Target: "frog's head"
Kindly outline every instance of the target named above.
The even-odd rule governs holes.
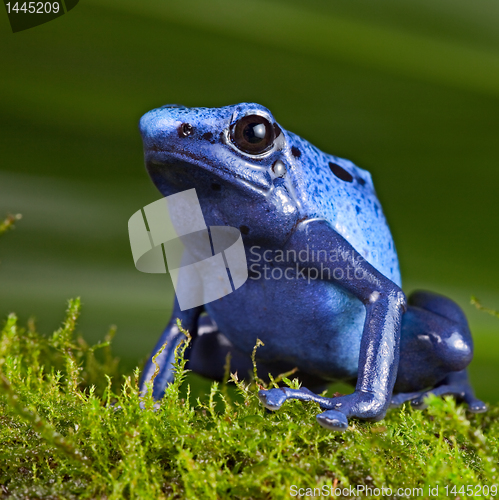
[[[286,238],[300,217],[300,203],[291,179],[290,168],[294,160],[288,133],[279,127],[269,110],[253,102],[219,108],[191,108],[175,105],[167,105],[148,112],[140,119],[140,129],[144,144],[146,167],[154,183],[163,195],[168,196],[188,189],[195,188],[208,225],[227,225],[239,227],[242,233],[254,240],[271,239],[276,243]]]

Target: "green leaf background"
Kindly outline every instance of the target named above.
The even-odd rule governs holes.
[[[499,140],[499,2],[493,0],[255,0],[251,1],[85,0],[69,13],[40,27],[12,34],[6,15],[0,17],[0,152],[0,214],[23,213],[23,218],[13,232],[1,239],[0,251],[0,315],[15,311],[24,319],[34,314],[42,331],[51,332],[57,327],[68,297],[82,296],[83,314],[79,327],[90,342],[97,341],[112,323],[119,327],[113,345],[130,368],[150,352],[169,316],[173,294],[167,276],[140,274],[133,266],[127,232],[127,220],[136,210],[160,197],[145,173],[137,121],[144,112],[165,103],[180,103],[190,106],[219,106],[251,100],[269,107],[282,126],[301,135],[325,151],[350,159],[371,172],[397,244],[406,292],[423,287],[447,294],[459,302],[469,315],[475,338],[476,356],[470,371],[479,396],[490,402],[499,401],[499,330],[496,320],[468,305],[472,294],[497,310],[499,303],[498,232]]]

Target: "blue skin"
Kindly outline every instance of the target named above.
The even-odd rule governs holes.
[[[231,370],[243,375],[251,370],[250,355],[259,337],[265,345],[257,350],[258,373],[278,374],[297,366],[302,383],[316,390],[280,388],[258,393],[266,408],[276,411],[286,399],[316,400],[324,411],[316,417],[321,426],[334,430],[346,430],[349,416],[374,421],[382,419],[388,408],[410,400],[414,407],[423,408],[427,394],[452,394],[469,405],[470,411],[483,412],[487,407],[475,397],[465,370],[473,356],[473,345],[467,321],[461,309],[449,299],[430,292],[416,291],[407,299],[402,291],[398,261],[392,237],[374,190],[370,174],[349,161],[322,152],[303,139],[279,127],[269,110],[258,104],[246,103],[220,108],[190,108],[172,105],[150,111],[140,119],[147,171],[164,197],[195,187],[208,226],[228,225],[241,229],[250,273],[248,281],[233,293],[201,307],[181,311],[176,300],[171,318],[152,355],[167,341],[167,348],[156,358],[161,370],[153,382],[153,398],[160,399],[173,377],[171,365],[176,345],[184,338],[175,324],[178,317],[194,338],[188,355],[190,369],[207,377],[222,379],[226,355],[231,353]],[[258,115],[265,121],[267,143],[255,127],[251,140],[268,145],[268,151],[249,151],[236,130],[241,118]],[[356,386],[352,394],[331,398],[316,396],[330,381],[346,381]],[[151,357],[144,370],[141,388],[143,395],[155,369]],[[307,251],[326,250],[317,257],[307,257]]]

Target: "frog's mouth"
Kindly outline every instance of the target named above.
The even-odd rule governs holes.
[[[154,183],[162,193],[171,193],[177,190],[189,189],[193,187],[206,186],[208,182],[214,185],[213,189],[217,190],[216,185],[228,185],[252,190],[261,194],[269,191],[273,185],[265,168],[248,166],[237,171],[230,168],[230,157],[225,161],[219,159],[214,160],[205,156],[195,155],[187,151],[169,151],[153,146],[145,151],[145,160],[146,168]]]

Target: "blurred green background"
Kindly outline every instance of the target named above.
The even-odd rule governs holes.
[[[300,135],[327,152],[343,156],[370,170],[397,244],[406,293],[420,286],[444,293],[458,301],[468,313],[476,341],[476,356],[470,371],[479,395],[489,401],[499,401],[499,321],[469,306],[472,293],[490,307],[499,307],[498,227],[499,145],[499,2],[488,0],[285,0],[186,0],[179,2],[164,0],[82,0],[72,12],[41,26],[12,35],[6,15],[0,16],[1,119],[0,216],[21,212],[24,217],[16,229],[0,241],[0,316],[15,310],[24,321],[33,314],[42,331],[49,332],[60,323],[67,298],[81,295],[85,307],[79,328],[91,342],[102,338],[111,323],[119,326],[114,346],[126,365],[134,366],[150,352],[169,316],[173,294],[167,277],[136,272],[132,261],[127,230],[127,219],[138,209],[160,197],[144,170],[138,118],[149,109],[168,103],[211,107],[252,100],[268,107],[282,126]]]

